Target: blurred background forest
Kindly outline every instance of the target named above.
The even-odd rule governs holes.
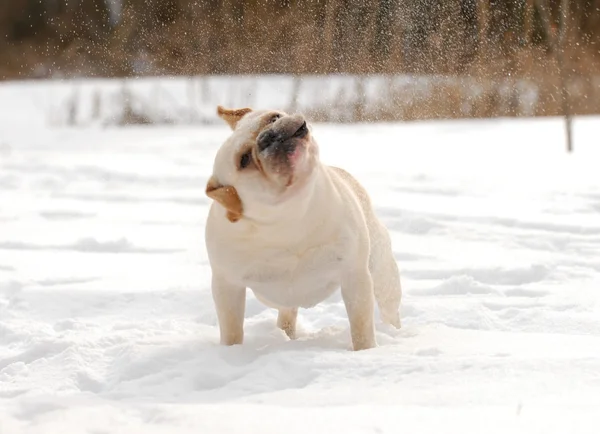
[[[555,115],[567,110],[574,114],[600,113],[600,0],[372,0],[279,0],[275,1],[191,0],[3,0],[0,5],[0,79],[99,77],[184,76],[270,74],[285,74],[295,77],[344,74],[356,77],[357,104],[361,104],[365,83],[361,77],[392,76],[431,77],[426,96],[399,101],[391,91],[379,110],[353,109],[353,120],[480,117],[538,115]],[[471,91],[475,85],[479,90],[475,98]]]

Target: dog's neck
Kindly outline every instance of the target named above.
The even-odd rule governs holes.
[[[241,233],[255,233],[268,232],[269,238],[273,239],[279,234],[286,239],[286,243],[289,243],[290,238],[297,237],[301,238],[306,236],[308,232],[320,229],[326,223],[322,220],[329,215],[320,209],[328,204],[328,198],[335,197],[332,184],[329,179],[329,175],[325,166],[319,163],[315,168],[310,177],[302,187],[300,191],[295,192],[289,197],[277,204],[271,204],[261,209],[253,209],[253,216],[244,215],[240,221],[234,224]]]

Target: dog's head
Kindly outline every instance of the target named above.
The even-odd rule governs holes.
[[[231,110],[218,106],[218,115],[227,122],[232,129],[232,133],[218,151],[214,163],[213,174],[207,185],[206,192],[209,197],[221,203],[227,210],[227,216],[232,223],[238,220],[244,215],[251,217],[255,213],[264,212],[265,207],[281,203],[298,193],[306,186],[318,163],[318,148],[312,137],[305,119],[301,114],[289,115],[281,111],[269,110],[254,111],[248,108]]]

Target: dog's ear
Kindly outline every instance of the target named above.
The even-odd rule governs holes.
[[[217,108],[217,115],[228,123],[232,130],[234,130],[237,124],[242,117],[253,110],[249,108],[231,109],[227,109],[219,105]]]
[[[236,190],[233,186],[223,186],[213,177],[211,177],[208,182],[206,188],[206,193],[208,197],[219,202],[227,211],[227,218],[232,222],[236,222],[241,219],[243,210],[242,203]]]

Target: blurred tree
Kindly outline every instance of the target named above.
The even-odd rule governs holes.
[[[560,0],[544,0],[545,8],[540,7],[542,0],[374,0],[202,0],[11,0],[0,3],[0,73],[4,76],[84,75],[121,76],[151,74],[238,73],[312,73],[351,72],[362,73],[403,72],[457,74],[533,75],[536,68],[552,58],[552,33],[558,28]],[[600,37],[600,0],[570,0],[569,5],[569,22],[566,49],[581,70],[598,64]]]

